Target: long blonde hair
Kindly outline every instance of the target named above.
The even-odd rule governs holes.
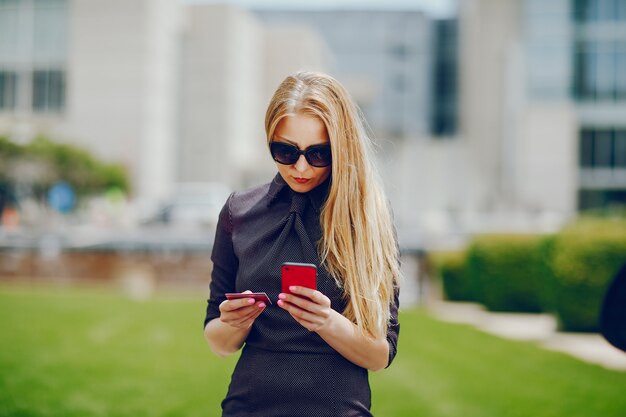
[[[268,143],[272,140],[276,128],[281,119],[289,115],[304,114],[316,116],[324,122],[329,136],[333,161],[331,171],[332,179],[328,197],[319,217],[323,234],[318,246],[320,258],[329,272],[341,284],[347,305],[344,315],[356,324],[360,330],[375,337],[383,337],[386,333],[395,289],[399,282],[399,256],[389,207],[379,179],[373,166],[371,144],[364,127],[361,114],[343,86],[333,78],[325,74],[309,72],[300,72],[286,78],[280,85],[271,100],[266,113],[265,126]]]

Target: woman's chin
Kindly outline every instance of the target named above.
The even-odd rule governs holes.
[[[314,184],[310,181],[304,184],[301,184],[294,181],[289,181],[288,184],[293,191],[299,193],[305,193],[310,191],[314,188]]]

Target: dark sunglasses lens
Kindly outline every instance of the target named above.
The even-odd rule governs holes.
[[[330,146],[325,145],[323,146],[318,146],[310,148],[306,151],[306,157],[309,164],[316,167],[324,167],[330,165],[332,160],[331,151]]]
[[[282,164],[294,164],[299,158],[299,154],[298,150],[295,146],[287,144],[282,143],[272,142],[270,148],[271,154],[274,160]]]

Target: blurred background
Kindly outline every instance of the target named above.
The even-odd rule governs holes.
[[[401,246],[411,253],[464,248],[474,235],[488,233],[553,233],[583,213],[623,213],[626,200],[626,5],[624,0],[389,1],[302,2],[245,0],[228,3],[170,0],[116,1],[4,0],[0,1],[0,246],[4,250],[0,276],[90,277],[68,259],[67,248],[77,261],[96,251],[110,260],[97,270],[104,277],[117,274],[117,258],[130,254],[151,258],[142,264],[145,271],[163,260],[181,267],[196,264],[182,281],[206,280],[206,253],[210,249],[216,217],[229,192],[267,182],[276,171],[264,144],[263,113],[274,90],[285,76],[300,69],[326,71],[344,83],[364,113],[377,146],[379,165],[393,207]]]
[[[265,145],[264,112],[274,90],[287,75],[299,70],[326,71],[345,85],[363,112],[376,145],[379,166],[393,209],[404,261],[403,307],[442,300],[478,302],[489,310],[553,314],[560,330],[597,332],[598,312],[604,292],[626,255],[626,0],[356,0],[308,2],[245,0],[227,2],[168,0],[0,0],[0,281],[4,284],[95,284],[121,289],[132,299],[146,300],[157,291],[190,290],[205,299],[211,270],[210,255],[217,215],[230,192],[270,181],[276,170]]]

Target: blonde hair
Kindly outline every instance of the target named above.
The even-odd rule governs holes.
[[[332,179],[328,197],[320,215],[322,237],[318,245],[320,258],[326,268],[342,287],[347,306],[343,314],[358,326],[360,330],[377,338],[386,335],[395,289],[399,282],[399,255],[389,206],[372,162],[371,142],[366,134],[361,114],[343,86],[333,78],[325,74],[309,72],[300,72],[286,78],[280,85],[271,100],[266,113],[265,126],[268,144],[272,139],[276,128],[281,119],[289,115],[304,114],[316,116],[323,121],[328,132],[333,160],[331,170]]]

